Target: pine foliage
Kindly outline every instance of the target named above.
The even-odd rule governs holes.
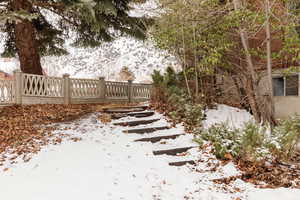
[[[131,3],[137,1],[129,0],[35,0],[31,1],[27,0],[0,0],[0,31],[7,33],[5,44],[5,50],[2,56],[14,56],[16,52],[16,48],[14,30],[14,24],[25,20],[29,20],[34,25],[36,33],[36,39],[39,46],[39,51],[41,55],[59,55],[67,53],[63,46],[65,39],[75,35],[74,46],[94,47],[100,44],[104,41],[110,41],[122,34],[126,34],[139,39],[144,39],[147,24],[151,19],[133,17],[128,14],[131,9]],[[28,10],[14,11],[12,8],[12,1],[17,1],[29,3],[32,8]],[[50,20],[50,16],[54,16],[55,20]]]

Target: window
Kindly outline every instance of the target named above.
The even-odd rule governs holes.
[[[273,90],[274,96],[284,96],[284,78],[282,77],[275,77],[277,78],[273,78]]]
[[[297,75],[291,75],[293,76],[279,77],[274,77],[273,80],[273,88],[274,96],[298,96],[299,94],[299,76]]]

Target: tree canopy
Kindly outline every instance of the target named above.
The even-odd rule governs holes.
[[[131,16],[127,13],[131,10],[131,4],[132,0],[0,0],[0,31],[8,33],[5,42],[5,50],[2,56],[14,56],[18,54],[22,71],[27,73],[42,74],[40,60],[40,56],[47,55],[59,55],[67,53],[63,46],[65,38],[71,37],[74,38],[74,45],[96,47],[104,41],[110,41],[120,34],[126,34],[141,39],[145,38],[146,24],[147,19]]]

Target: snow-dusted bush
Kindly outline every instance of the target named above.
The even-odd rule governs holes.
[[[246,123],[242,129],[233,129],[226,123],[216,124],[205,130],[201,129],[196,132],[196,137],[195,141],[202,145],[204,140],[208,141],[212,144],[214,153],[218,159],[227,159],[230,157],[242,159],[248,161],[257,162],[267,160],[290,160],[294,157],[297,150],[297,146],[300,142],[300,117],[298,116],[286,120],[282,120],[278,126],[274,128],[272,134],[268,133],[268,128],[254,123]]]
[[[256,161],[263,160],[267,154],[264,153],[269,152],[267,148],[268,141],[265,128],[253,123],[249,123],[245,124],[244,128],[240,129],[233,129],[229,127],[227,123],[220,123],[212,126],[206,130],[199,131],[196,141],[201,144],[203,143],[203,140],[211,142],[213,146],[214,153],[216,157],[221,159],[236,158],[240,158],[246,160]]]
[[[220,159],[225,159],[229,154],[234,157],[237,157],[239,154],[241,146],[241,140],[240,133],[239,129],[230,129],[226,123],[220,123],[222,124],[217,124],[212,126],[206,130],[199,130],[196,137],[195,141],[199,143],[200,145],[203,144],[203,140],[211,142],[214,148],[213,149],[215,156]]]
[[[294,116],[280,122],[279,126],[276,127],[272,136],[272,141],[270,147],[270,148],[275,155],[281,159],[288,160],[294,156],[297,150],[297,146],[300,142],[300,116]]]

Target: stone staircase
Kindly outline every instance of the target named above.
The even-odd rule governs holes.
[[[191,146],[183,146],[172,148],[164,148],[165,143],[160,141],[167,140],[174,140],[179,137],[184,135],[187,133],[181,133],[177,130],[169,125],[159,126],[155,126],[154,123],[163,119],[159,118],[150,118],[155,115],[155,111],[149,110],[149,106],[125,106],[127,107],[108,108],[104,110],[105,113],[109,113],[114,121],[118,120],[120,122],[114,122],[113,125],[126,127],[126,130],[122,130],[124,134],[132,134],[143,135],[133,141],[135,142],[150,142],[154,144],[158,142],[161,149],[155,150],[152,151],[153,155],[157,156],[161,155],[178,156],[178,157],[190,150],[191,149],[199,147],[197,145]],[[197,164],[195,160],[185,160],[173,162],[169,161],[168,164],[171,166],[182,166],[188,164],[193,165]],[[160,132],[164,130],[169,130],[170,133],[174,129],[174,134],[161,134]],[[136,120],[125,121],[133,118],[138,119]],[[143,128],[139,128],[140,125],[143,125]]]

